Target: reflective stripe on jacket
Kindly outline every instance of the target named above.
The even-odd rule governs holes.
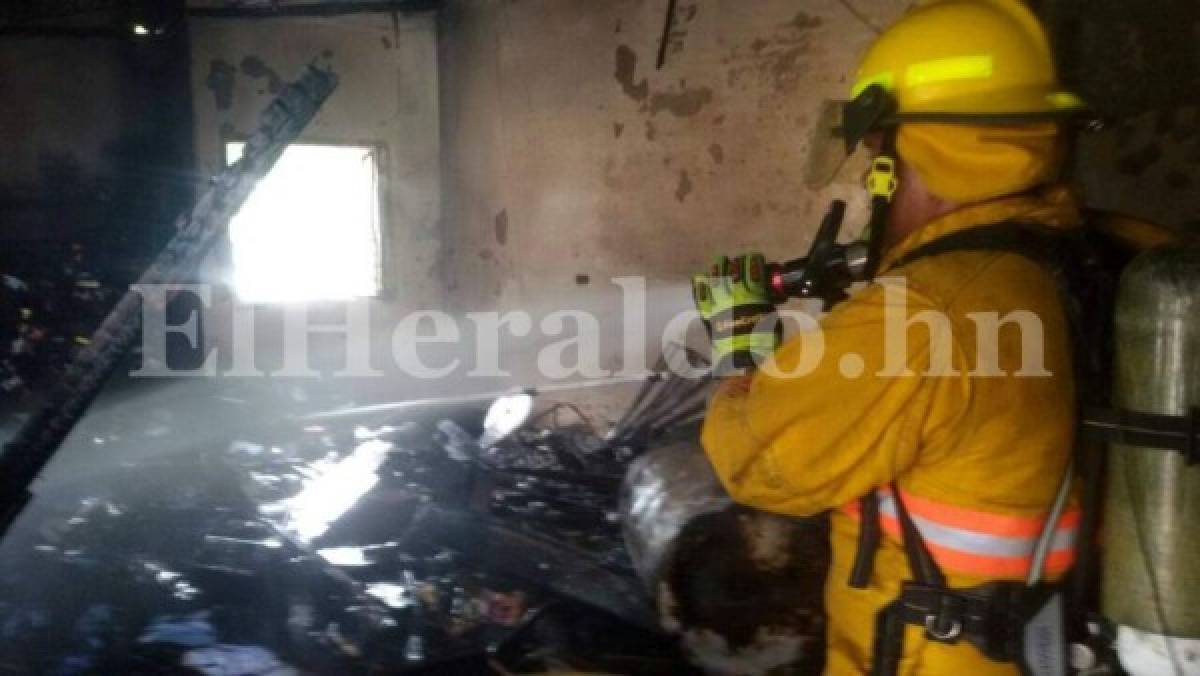
[[[1039,264],[1009,252],[955,252],[921,259],[894,271],[891,262],[931,240],[971,227],[1011,220],[1068,228],[1079,227],[1080,215],[1068,191],[1054,190],[968,206],[921,227],[886,254],[882,276],[905,282],[903,293],[890,295],[882,283],[869,285],[820,320],[820,342],[794,336],[773,355],[775,369],[761,368],[752,378],[730,379],[713,395],[703,433],[703,445],[716,473],[736,501],[776,513],[808,515],[831,509],[833,562],[826,584],[828,674],[861,674],[868,671],[876,612],[897,597],[903,580],[912,579],[902,550],[895,537],[883,537],[868,586],[858,590],[847,585],[857,546],[858,523],[841,507],[882,486],[894,483],[914,499],[911,509],[932,524],[995,536],[1028,538],[1030,526],[1045,518],[1071,456],[1075,428],[1074,383],[1069,335],[1055,281]],[[901,676],[1016,676],[1016,666],[986,660],[971,644],[932,644],[915,628],[907,636]],[[941,541],[948,582],[953,587],[972,587],[994,579],[1023,579],[1027,541],[1020,541],[1019,562],[965,560],[976,552],[961,539]],[[1021,312],[1038,318],[1038,326],[1026,330],[1013,321],[1001,325],[996,357],[1005,375],[976,375],[981,316],[1012,317]],[[911,320],[900,333],[904,374],[882,375],[897,357],[887,350],[889,315]],[[927,321],[937,315],[954,333],[949,348],[934,346]],[[1031,376],[1014,375],[1025,356],[1040,357],[1045,373]],[[953,372],[938,376],[925,375],[938,360],[952,364]],[[1028,334],[1043,348],[1038,355],[1025,355],[1023,337]],[[1060,571],[1070,557],[1059,548],[1053,568]],[[926,511],[923,499],[940,506]]]
[[[903,500],[931,555],[943,571],[987,578],[1026,578],[1032,563],[1034,549],[1045,522],[1044,518],[1007,515],[969,509],[920,497],[901,490]],[[1081,510],[1076,506],[1065,511],[1055,529],[1043,573],[1053,576],[1061,575],[1073,565],[1075,554],[1074,546],[1081,516]],[[897,516],[895,500],[891,490],[885,487],[877,490],[880,508],[880,519],[883,531],[897,540],[901,541],[901,527]],[[855,501],[842,507],[842,511],[859,520],[859,502]]]

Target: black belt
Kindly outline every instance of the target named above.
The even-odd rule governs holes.
[[[893,485],[893,493],[905,551],[915,581],[905,581],[897,598],[880,610],[876,618],[871,676],[893,676],[897,674],[904,650],[905,629],[909,626],[921,627],[928,640],[952,645],[965,641],[973,645],[987,658],[995,661],[1016,663],[1025,673],[1030,672],[1025,663],[1025,629],[1030,622],[1060,590],[1059,585],[1043,584],[1030,587],[1019,581],[997,581],[966,589],[952,589],[947,584],[944,575],[933,559],[905,506],[900,491]],[[869,495],[863,498],[860,531],[860,545],[866,540],[877,540],[879,531],[878,498]],[[849,582],[866,587],[875,550],[866,555],[861,547]],[[867,519],[868,509],[874,513],[874,519]]]

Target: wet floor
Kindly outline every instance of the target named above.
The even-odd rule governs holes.
[[[476,404],[406,412],[382,418],[313,422],[265,402],[263,394],[198,386],[124,390],[111,405],[102,405],[82,424],[0,549],[0,672],[61,674],[122,673],[286,674],[297,673],[488,673],[498,651],[519,663],[531,620],[601,624],[617,646],[580,645],[559,637],[548,642],[569,653],[636,654],[671,673],[672,646],[653,631],[654,618],[625,553],[616,516],[616,493],[627,452],[607,447],[586,425],[545,422],[487,450],[476,446],[485,409]]]

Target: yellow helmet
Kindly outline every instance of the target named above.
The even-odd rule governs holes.
[[[957,118],[997,118],[997,122],[1028,117],[1043,118],[1075,113],[1086,108],[1082,99],[1060,87],[1048,38],[1038,18],[1019,0],[936,0],[916,8],[885,31],[867,51],[857,72],[851,95],[855,99],[872,85],[880,85],[894,102],[893,116],[899,120],[953,121]]]

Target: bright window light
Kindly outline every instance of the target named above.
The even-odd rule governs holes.
[[[371,147],[290,144],[270,173],[259,183],[230,225],[235,293],[245,302],[291,302],[346,299],[379,295],[381,288],[382,249],[377,166],[377,152]],[[242,156],[243,142],[231,142],[226,145],[227,161],[231,164]]]

